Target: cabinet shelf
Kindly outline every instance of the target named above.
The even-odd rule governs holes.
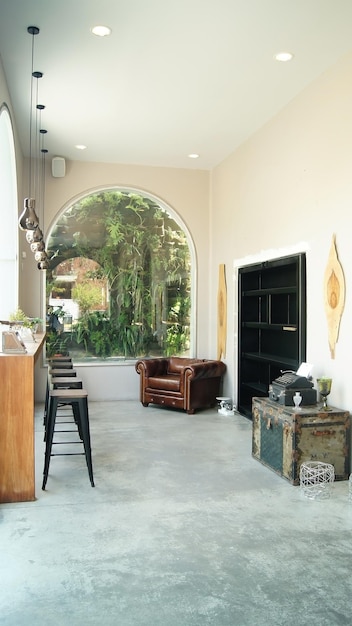
[[[264,395],[268,393],[268,390],[267,386],[261,383],[253,382],[249,381],[245,383],[244,382],[242,386],[255,392],[255,394]]]
[[[290,294],[297,293],[297,288],[294,286],[290,287],[276,287],[261,289],[252,289],[243,291],[242,297],[265,296],[269,295],[286,294]]]
[[[289,324],[273,324],[265,322],[242,322],[242,326],[243,328],[266,329],[276,331],[291,332],[295,332],[298,330],[297,325]]]
[[[241,355],[243,359],[253,360],[259,362],[267,362],[273,364],[279,365],[287,368],[288,369],[297,370],[297,360],[289,358],[283,356],[279,356],[272,354],[256,352],[246,352]]]

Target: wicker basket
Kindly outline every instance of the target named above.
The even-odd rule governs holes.
[[[335,473],[334,466],[330,464],[317,461],[311,461],[302,464],[300,468],[300,487],[304,496],[310,499],[324,500],[330,497],[335,477]]]

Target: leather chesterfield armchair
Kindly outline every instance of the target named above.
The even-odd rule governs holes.
[[[154,358],[138,360],[135,367],[137,372],[140,376],[140,402],[146,407],[151,403],[185,410],[189,414],[193,414],[195,410],[215,406],[216,402],[216,397],[220,395],[221,380],[226,368],[225,364],[221,361],[178,357],[171,357],[167,358]]]

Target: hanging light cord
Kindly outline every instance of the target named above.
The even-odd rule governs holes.
[[[29,140],[29,151],[30,155],[29,164],[29,197],[32,197],[31,191],[32,193],[32,133],[33,103],[33,84],[34,76],[33,78],[34,66],[34,41],[35,35],[39,34],[39,28],[35,26],[30,26],[27,28],[27,32],[32,35],[31,65],[31,76],[30,99],[30,109],[29,132],[30,133]]]
[[[33,79],[34,61],[34,31],[32,34],[32,43],[31,66],[31,76],[30,99],[30,109],[29,132],[29,190],[29,197],[32,198],[31,190],[32,192],[32,136],[33,112],[32,114],[33,108],[33,83],[34,77]]]

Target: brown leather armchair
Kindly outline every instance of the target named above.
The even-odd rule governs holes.
[[[135,367],[137,372],[140,376],[140,401],[146,408],[149,403],[158,404],[185,410],[189,414],[193,414],[195,410],[215,406],[216,402],[216,397],[220,395],[221,379],[227,367],[222,361],[177,357],[155,358],[138,360]]]

